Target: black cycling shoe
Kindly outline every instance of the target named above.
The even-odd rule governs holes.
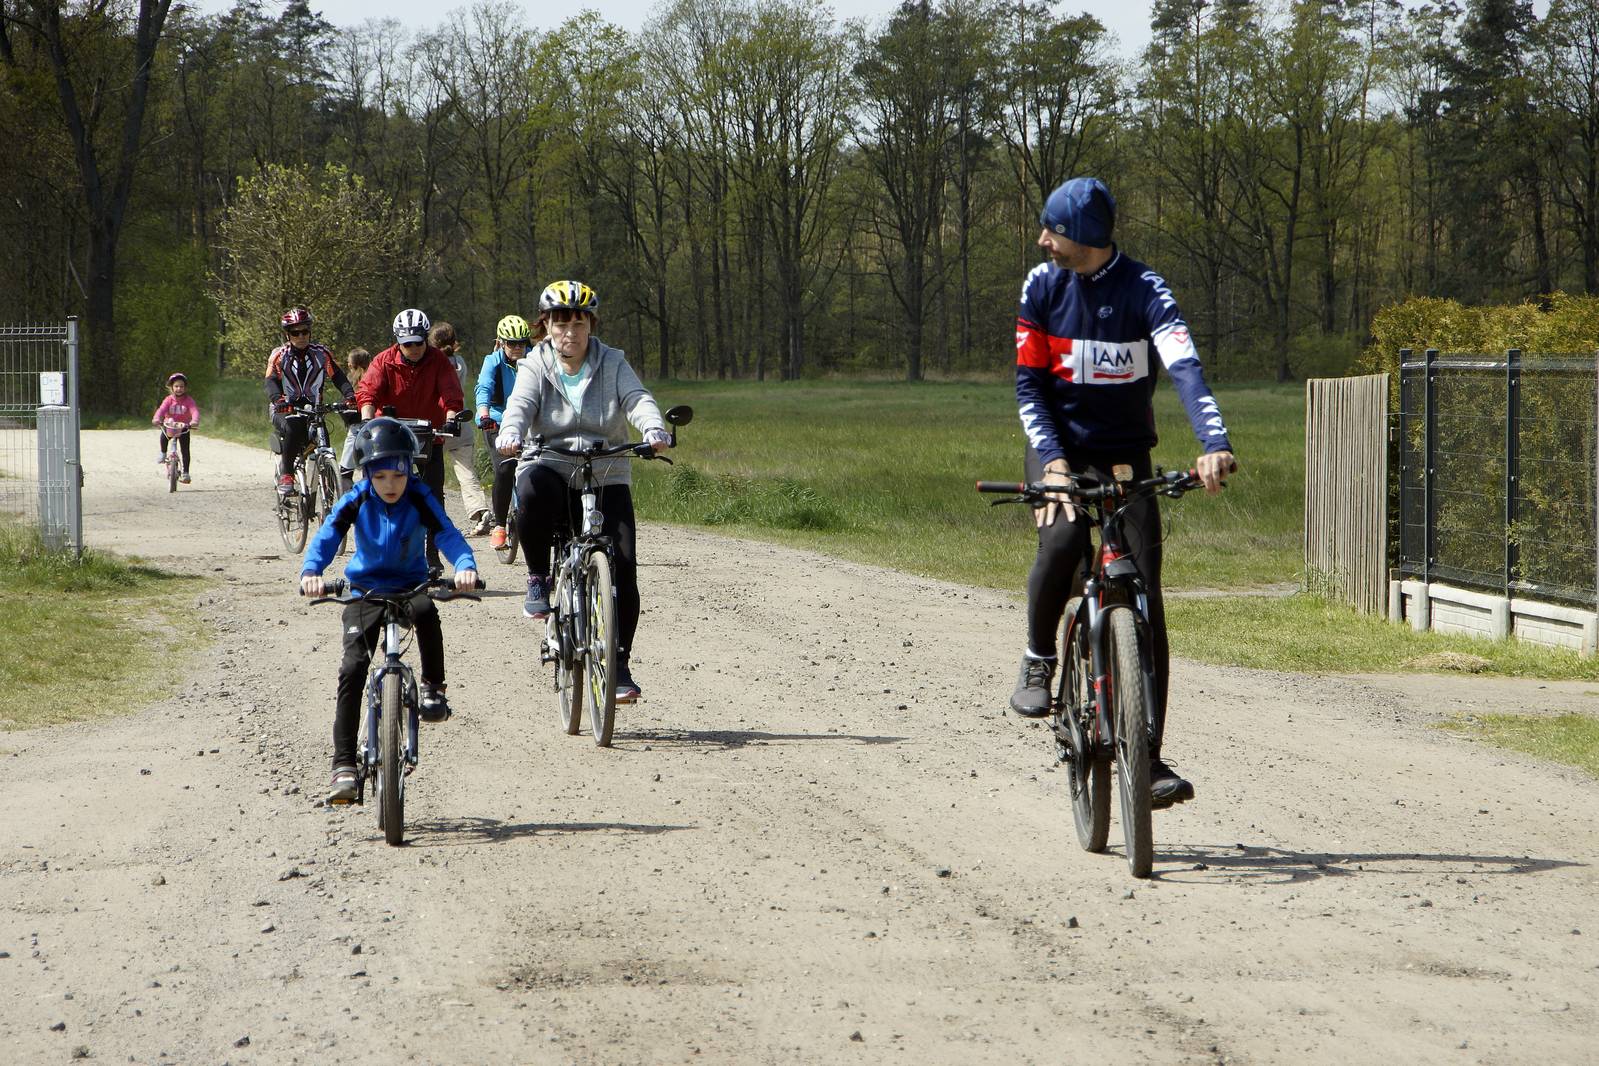
[[[1167,808],[1194,798],[1195,792],[1193,785],[1179,775],[1162,760],[1154,758],[1151,762],[1150,772],[1151,792],[1151,808],[1157,810]]]
[[[1021,664],[1017,685],[1010,698],[1010,708],[1020,716],[1032,718],[1045,717],[1050,713],[1052,702],[1050,687],[1056,666],[1056,660],[1039,658],[1025,654]]]
[[[422,721],[430,723],[440,723],[449,719],[453,712],[448,703],[443,690],[424,686],[422,690],[419,711],[419,716]]]
[[[614,680],[615,696],[615,702],[619,704],[636,702],[640,697],[641,691],[638,685],[632,678],[627,661],[619,658],[616,663],[616,675]]]

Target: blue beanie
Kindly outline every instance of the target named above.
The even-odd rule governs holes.
[[[1114,199],[1105,185],[1098,178],[1078,177],[1064,182],[1049,195],[1040,216],[1040,225],[1077,243],[1094,247],[1106,247],[1110,245],[1116,210]]]
[[[410,463],[408,458],[402,455],[390,455],[371,460],[365,465],[365,469],[369,475],[375,472],[388,471],[408,471]]]

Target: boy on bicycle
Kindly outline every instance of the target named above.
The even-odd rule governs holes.
[[[355,431],[354,462],[367,476],[340,499],[308,549],[301,569],[301,592],[308,597],[323,594],[322,575],[344,537],[353,527],[355,550],[343,573],[352,593],[390,593],[412,590],[429,578],[424,536],[431,532],[453,561],[455,587],[465,590],[475,588],[477,577],[474,554],[427,485],[411,474],[420,448],[413,432],[393,418],[375,418]],[[332,780],[328,800],[331,805],[353,802],[356,792],[356,736],[367,672],[382,620],[382,608],[376,603],[355,602],[345,607],[343,618],[344,644],[337,689]],[[443,639],[437,607],[426,594],[412,598],[410,610],[421,661],[421,719],[428,722],[443,722],[453,714],[446,697]]]

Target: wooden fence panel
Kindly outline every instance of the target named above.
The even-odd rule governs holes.
[[[1385,614],[1387,599],[1387,419],[1389,375],[1381,374],[1347,378],[1307,380],[1306,397],[1305,565],[1307,590],[1351,605],[1364,613]]]

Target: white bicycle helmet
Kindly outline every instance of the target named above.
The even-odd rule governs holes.
[[[420,341],[425,343],[431,324],[427,315],[419,309],[407,308],[396,315],[392,324],[392,330],[397,343],[402,343]]]

